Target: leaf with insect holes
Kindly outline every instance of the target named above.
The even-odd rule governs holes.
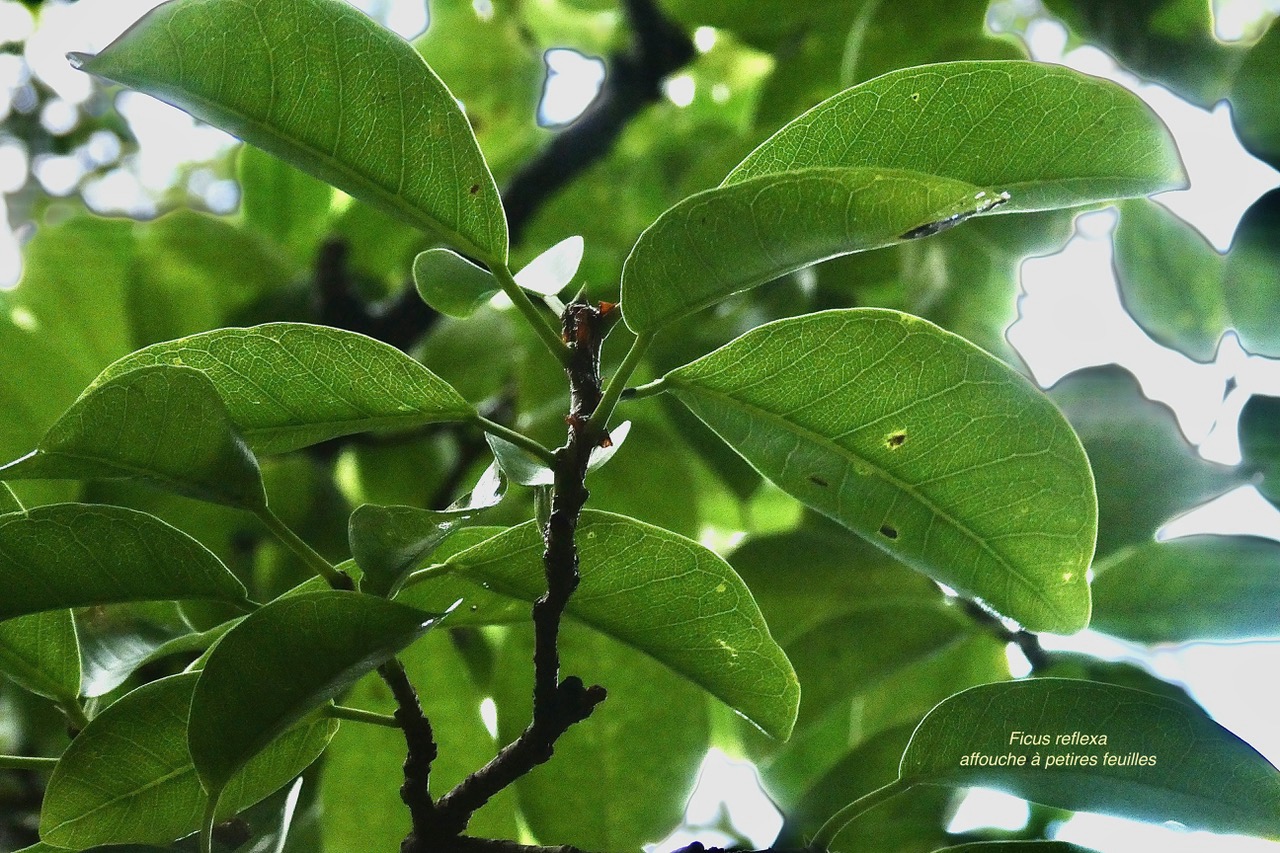
[[[1088,625],[1090,602],[1086,570],[1092,557],[1097,520],[1092,474],[1080,442],[1052,403],[1022,375],[966,341],[919,318],[881,309],[847,309],[822,312],[764,324],[701,359],[669,372],[659,384],[687,406],[750,463],[782,489],[938,581],[979,599],[1032,630],[1071,633]]]
[[[97,56],[72,55],[82,70],[156,96],[301,168],[397,218],[444,238],[462,251],[494,264],[507,262],[507,224],[498,191],[462,109],[447,88],[409,44],[346,3],[335,0],[173,0],[152,10]]]

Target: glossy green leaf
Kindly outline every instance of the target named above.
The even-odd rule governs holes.
[[[499,284],[491,273],[449,250],[437,248],[419,254],[414,261],[412,273],[417,292],[425,303],[443,314],[463,318],[470,316],[500,290]]]
[[[975,687],[947,699],[922,720],[901,760],[900,777],[904,783],[992,787],[1049,806],[1082,811],[1096,811],[1156,822],[1173,820],[1193,829],[1272,836],[1280,835],[1280,772],[1251,747],[1194,707],[1163,697],[1121,687],[1067,679],[1039,678]],[[1015,731],[1034,737],[1069,738],[1076,734],[1105,738],[1105,743],[1029,745],[1010,742]],[[1032,765],[1035,755],[1045,758],[1074,755],[1097,761],[1050,767]],[[1020,766],[982,766],[971,763],[973,754],[1025,760]]]
[[[1096,513],[1092,476],[1077,437],[1051,403],[1021,375],[967,342],[915,317],[877,309],[848,309],[808,315],[761,326],[707,356],[668,374],[662,384],[759,470],[787,492],[938,581],[983,601],[1032,630],[1071,633],[1088,624],[1089,596],[1085,572],[1093,553]]]
[[[118,374],[91,387],[48,431],[34,452],[0,469],[0,475],[10,479],[142,478],[176,492],[252,511],[266,506],[266,496],[257,462],[239,435],[213,383],[200,371],[173,365],[158,365]]]
[[[644,652],[698,684],[773,736],[785,739],[792,729],[799,700],[799,687],[789,662],[771,636],[747,588],[724,560],[696,542],[630,518],[596,511],[584,511],[577,529],[581,582],[566,611],[578,620]],[[445,565],[496,592],[531,602],[545,592],[542,536],[535,523],[529,521],[448,559]]]
[[[953,179],[890,168],[800,168],[793,171],[756,175],[738,183],[697,193],[663,214],[640,238],[623,267],[622,302],[627,326],[637,333],[654,330],[740,290],[750,288],[817,261],[844,254],[881,247],[937,232],[1001,204],[999,192]]]
[[[252,614],[225,635],[207,659],[192,701],[188,738],[191,755],[203,786],[213,797],[221,792],[235,773],[283,731],[402,649],[432,626],[436,619],[421,611],[360,593],[330,591],[299,594],[279,599]]]
[[[1154,202],[1126,202],[1115,238],[1115,266],[1126,308],[1149,334],[1201,361],[1212,361],[1223,332],[1234,328],[1244,348],[1258,355],[1280,355],[1280,336],[1266,311],[1280,296],[1280,266],[1273,249],[1280,232],[1279,194],[1274,192],[1254,203],[1239,224],[1227,256],[1220,255],[1196,230]]]
[[[134,690],[102,712],[73,740],[51,776],[41,815],[41,837],[46,843],[82,850],[102,844],[144,843],[165,844],[198,830],[207,799],[187,749],[187,720],[199,676],[198,672],[167,677]],[[339,727],[335,720],[313,717],[284,733],[244,766],[227,785],[217,815],[225,819],[269,795],[305,769],[317,758]]]
[[[84,70],[159,97],[292,163],[400,219],[441,236],[465,252],[496,263],[507,261],[506,221],[497,190],[466,119],[450,92],[411,46],[347,4],[331,0],[301,0],[291,7],[261,0],[177,0],[154,9],[97,56],[78,58]],[[209,40],[207,33],[237,34],[235,39]]]
[[[1274,503],[1280,504],[1280,398],[1260,395],[1254,395],[1246,404],[1241,414],[1239,424],[1239,436],[1243,460],[1250,469],[1262,474],[1262,480],[1258,487],[1259,491]]]
[[[1252,48],[1243,62],[1233,83],[1229,98],[1231,102],[1233,123],[1244,145],[1256,156],[1266,161],[1274,167],[1280,164],[1280,109],[1277,105],[1274,90],[1275,77],[1280,70],[1280,26],[1273,22],[1261,41]]]
[[[350,517],[348,534],[353,558],[363,573],[360,585],[362,591],[385,596],[393,590],[405,574],[418,566],[448,537],[464,524],[498,504],[503,494],[495,468],[491,468],[468,496],[447,510],[435,511],[406,506],[381,506],[368,503],[356,508]]]
[[[724,180],[728,186],[760,175],[816,166],[902,169],[943,177],[1011,194],[1001,213],[1077,206],[1116,198],[1140,196],[1184,186],[1186,177],[1169,131],[1139,98],[1118,85],[1059,66],[1020,61],[945,63],[896,71],[846,90],[803,114],[758,147]]]
[[[74,703],[80,694],[81,678],[81,659],[75,624],[70,610],[50,610],[0,622],[0,672],[23,688],[61,703]]]
[[[1129,201],[1121,205],[1121,221],[1115,232],[1115,269],[1125,307],[1146,331],[1161,342],[1177,348],[1199,361],[1212,360],[1221,336],[1231,322],[1223,286],[1223,261],[1215,249],[1191,226],[1157,203],[1148,201]]]
[[[709,742],[708,704],[700,690],[647,657],[580,626],[566,623],[561,632],[562,671],[606,688],[608,695],[587,720],[573,727],[555,743],[555,757],[516,782],[522,816],[538,839],[556,843],[567,843],[584,850],[639,850],[646,841],[663,838],[679,824]],[[515,738],[530,719],[532,632],[526,629],[512,634],[503,645],[497,665],[493,695],[498,707],[499,737],[505,743]]]
[[[119,507],[83,504],[57,504],[34,508],[26,513],[0,517],[0,587],[7,591],[0,601],[0,619],[50,610],[121,602],[193,599],[213,599],[237,603],[246,601],[246,591],[238,579],[210,552],[186,534],[147,514]]]
[[[1280,596],[1280,542],[1259,538],[1203,535],[1149,543],[1121,550],[1097,565],[1093,586],[1096,630],[1140,642],[1157,643],[1199,640],[1223,640],[1280,636],[1280,614],[1274,604]]]
[[[1203,460],[1186,440],[1169,409],[1146,398],[1133,376],[1120,368],[1111,367],[1082,371],[1065,379],[1049,392],[1082,441],[1093,469],[1098,503],[1097,560],[1102,560],[1122,546],[1149,542],[1160,526],[1176,514],[1188,510],[1242,482],[1243,477],[1226,467]]]
[[[273,323],[246,329],[221,329],[147,347],[110,365],[95,382],[95,387],[127,372],[154,365],[181,365],[201,371],[213,382],[249,445],[258,453],[279,453],[355,432],[410,427],[432,422],[469,420],[475,410],[442,380],[395,348],[359,334],[331,328],[295,323]]]

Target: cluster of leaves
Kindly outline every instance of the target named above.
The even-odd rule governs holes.
[[[717,26],[720,40],[691,69],[703,99],[642,114],[610,153],[539,210],[515,248],[495,176],[514,169],[542,138],[522,110],[536,97],[538,44],[568,30],[589,47],[612,49],[617,20],[590,1],[544,5],[534,29],[515,4],[433,3],[433,27],[415,49],[338,0],[172,0],[83,67],[176,104],[258,146],[240,155],[244,205],[238,221],[180,212],[143,225],[81,217],[39,231],[0,328],[5,403],[0,494],[0,668],[12,683],[0,695],[23,735],[0,768],[48,774],[34,852],[114,846],[215,849],[392,850],[405,836],[438,846],[524,837],[591,850],[634,849],[677,824],[698,762],[712,744],[753,759],[787,820],[777,845],[836,850],[1071,850],[1042,833],[1065,810],[1097,810],[1227,832],[1280,836],[1280,772],[1176,689],[1137,669],[1041,652],[1033,634],[1096,627],[1143,642],[1275,633],[1275,544],[1220,537],[1157,543],[1152,534],[1168,516],[1241,480],[1195,459],[1169,420],[1117,374],[1082,375],[1047,397],[1003,358],[1015,262],[1060,240],[1071,209],[1178,187],[1185,178],[1169,133],[1137,98],[1106,81],[1018,59],[1015,46],[982,33],[986,3],[948,3],[925,23],[883,4],[668,2],[664,11],[683,27]],[[1216,323],[1267,339],[1258,306],[1280,265],[1254,218],[1227,259],[1182,259],[1198,247],[1145,201],[1126,201],[1119,262],[1161,332],[1194,343],[1213,298]],[[609,699],[547,737],[546,754],[473,803],[498,750],[478,711],[491,699],[501,743],[541,734],[545,625],[528,607],[570,577],[566,624],[550,638],[563,666],[607,687]],[[376,299],[410,275],[435,320],[413,354],[349,330],[296,321],[311,265]],[[1156,767],[1102,765],[1065,772],[961,764],[962,755],[1006,753],[1010,731],[1065,733],[1104,728],[1117,752],[1159,755]],[[997,786],[1045,806],[1014,844],[944,832],[955,788]],[[1266,88],[1251,71],[1268,35],[1234,76],[1256,151],[1277,141]],[[1152,291],[1164,266],[1198,276],[1195,301],[1163,328],[1170,300]],[[1276,466],[1273,408],[1246,421],[1246,449],[1257,466]],[[615,310],[559,301],[571,285],[621,305],[601,384],[594,356]],[[749,532],[727,560],[694,538],[706,528]],[[1004,647],[1013,640],[1030,653],[1036,678],[1010,680]],[[434,728],[428,792],[413,720]],[[461,826],[428,840],[429,818],[450,810]],[[51,701],[71,725],[70,743],[44,712]],[[335,236],[351,267],[331,268]]]

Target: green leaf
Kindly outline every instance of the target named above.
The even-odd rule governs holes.
[[[435,233],[467,253],[497,264],[507,259],[507,224],[497,190],[463,113],[449,91],[411,46],[345,3],[334,0],[300,0],[289,7],[264,0],[174,0],[151,11],[96,57],[73,56],[84,70],[156,96],[283,159],[406,222]],[[236,34],[232,39],[208,39],[208,33]]]
[[[9,487],[4,483],[0,481],[0,515],[3,515],[16,512],[23,512],[24,508],[19,500]]]
[[[186,599],[213,599],[239,603],[246,601],[246,589],[211,552],[182,532],[147,514],[119,507],[82,504],[57,504],[33,508],[27,514],[0,516],[0,588],[7,590],[0,602],[0,620],[49,610],[123,602]]]
[[[709,691],[772,736],[785,740],[792,729],[799,701],[799,687],[789,662],[771,636],[748,590],[726,562],[696,542],[627,517],[595,511],[583,511],[577,530],[581,583],[565,611],[578,620],[645,653]],[[545,592],[542,536],[535,523],[529,521],[449,558],[444,565],[497,593],[531,602]]]
[[[1280,193],[1273,192],[1255,202],[1239,223],[1229,252],[1224,258],[1193,228],[1154,202],[1126,202],[1115,236],[1115,264],[1125,306],[1145,329],[1159,340],[1181,350],[1200,361],[1212,361],[1222,334],[1233,327],[1245,349],[1255,354],[1280,355],[1280,334],[1266,312],[1280,297],[1280,266],[1273,249],[1280,232],[1280,214],[1276,214]]]
[[[349,520],[349,539],[354,560],[363,572],[360,585],[362,591],[385,596],[395,588],[404,575],[419,565],[436,550],[437,546],[464,524],[500,502],[503,493],[494,468],[492,476],[483,477],[471,494],[447,510],[435,511],[406,506],[384,506],[365,504],[356,508]]]
[[[942,583],[983,601],[1032,630],[1071,633],[1087,626],[1090,597],[1085,572],[1093,553],[1096,513],[1092,476],[1079,441],[1053,405],[1024,377],[962,339],[914,317],[872,308],[822,312],[763,325],[699,360],[669,373],[661,383],[780,488]]]
[[[314,263],[319,243],[324,237],[333,197],[332,188],[280,159],[250,145],[240,148],[237,160],[237,177],[241,192],[241,212],[245,225],[266,237],[288,253],[301,269]]]
[[[1223,493],[1241,482],[1242,477],[1228,468],[1203,460],[1185,439],[1168,407],[1146,399],[1133,376],[1120,368],[1112,367],[1082,371],[1065,379],[1049,393],[1081,439],[1092,466],[1098,502],[1098,533],[1096,558],[1101,561],[1122,546],[1150,541],[1160,526],[1174,516]]]
[[[940,231],[1001,204],[1004,197],[973,184],[901,169],[867,168],[798,167],[795,171],[759,174],[740,182],[698,193],[665,212],[640,238],[623,266],[622,301],[627,326],[637,333],[652,331],[735,292],[753,287],[806,265],[838,255],[885,246]]]
[[[214,797],[222,791],[234,774],[278,735],[319,705],[336,695],[429,629],[438,620],[421,611],[364,594],[336,591],[297,594],[277,600],[250,615],[223,637],[208,656],[192,701],[188,738],[191,755],[203,786]]]
[[[8,460],[28,452],[104,366],[133,349],[128,305],[133,224],[125,220],[83,216],[49,227],[39,228],[23,250],[22,279],[15,289],[0,292],[0,411],[0,460]],[[21,485],[23,495],[43,503],[74,498],[75,484],[34,482]],[[82,274],[85,268],[94,270],[92,277]]]
[[[1243,459],[1248,468],[1262,474],[1262,480],[1258,487],[1259,491],[1273,503],[1280,504],[1280,398],[1270,396],[1256,395],[1249,399],[1241,414],[1239,424],[1239,436]]]
[[[117,374],[93,386],[51,427],[34,452],[0,469],[0,477],[46,479],[141,478],[177,492],[234,507],[255,510],[266,506],[266,496],[257,462],[236,431],[226,407],[210,379],[195,369],[170,365],[159,365]]]
[[[299,323],[273,323],[246,329],[220,329],[144,348],[112,364],[95,381],[95,387],[127,372],[154,365],[181,365],[199,370],[213,382],[249,445],[258,453],[280,453],[355,432],[411,427],[433,422],[470,420],[475,410],[449,386],[424,367],[391,346],[353,332]]]
[[[1189,828],[1275,837],[1280,829],[1280,772],[1246,743],[1190,705],[1137,690],[1070,679],[1040,678],[974,687],[945,700],[922,720],[903,756],[900,773],[902,783],[992,787],[1035,802],[1064,809],[1101,812],[1155,822],[1175,820]],[[1053,739],[1079,734],[1105,738],[1105,744],[1021,745],[1010,740],[1014,732]],[[1033,757],[1081,756],[1096,759],[1096,764],[1077,763],[1049,768],[1032,766]],[[1013,756],[1022,766],[973,766],[972,755]]]
[[[1244,60],[1234,81],[1229,96],[1232,107],[1232,119],[1237,132],[1245,146],[1251,153],[1275,167],[1280,164],[1280,109],[1276,103],[1274,88],[1276,76],[1280,68],[1280,26],[1273,22],[1262,40],[1252,48]]]
[[[562,672],[578,675],[587,683],[605,686],[609,697],[582,723],[573,727],[555,743],[556,757],[516,782],[521,814],[538,839],[570,844],[582,850],[639,850],[645,842],[665,837],[679,824],[709,742],[708,704],[700,690],[645,656],[574,624],[565,624],[561,632]],[[502,646],[492,693],[498,708],[499,738],[505,742],[515,738],[530,718],[532,631],[513,632]]]
[[[41,814],[41,838],[48,844],[77,849],[124,843],[165,844],[198,830],[207,799],[187,749],[187,722],[199,673],[188,673],[161,679],[134,690],[104,710],[72,742],[51,775]],[[317,758],[339,727],[335,720],[314,717],[285,732],[239,771],[226,787],[217,815],[223,820],[269,795],[301,772]]]
[[[1021,61],[972,61],[944,63],[895,71],[842,92],[800,116],[758,147],[724,181],[728,186],[765,174],[818,166],[900,169],[933,175],[1011,194],[1002,213],[1077,206],[1124,197],[1142,196],[1185,186],[1185,174],[1169,131],[1137,96],[1116,84],[1059,66]]]
[[[75,624],[70,610],[51,610],[0,622],[0,672],[25,689],[60,703],[70,704],[75,702],[80,694],[81,678],[81,659]]]
[[[1125,307],[1143,328],[1156,339],[1201,361],[1212,360],[1222,334],[1232,321],[1223,287],[1224,264],[1221,257],[1200,233],[1159,204],[1149,201],[1129,201],[1121,205],[1121,220],[1115,232],[1115,269]]]
[[[1213,536],[1203,535],[1145,544],[1121,550],[1097,565],[1093,589],[1095,605],[1094,629],[1147,644],[1199,640],[1224,640],[1280,636],[1280,615],[1274,605],[1280,594],[1280,543],[1267,539],[1238,536]]]
[[[470,316],[500,290],[499,284],[491,273],[447,249],[437,248],[420,253],[414,260],[412,274],[418,294],[425,303],[440,312],[453,317],[464,318]]]

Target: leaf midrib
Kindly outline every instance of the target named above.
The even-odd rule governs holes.
[[[837,456],[846,457],[853,463],[862,463],[877,476],[900,490],[960,532],[988,554],[1020,584],[1046,605],[1055,616],[1074,624],[1072,617],[1051,600],[1003,555],[970,528],[939,507],[915,488],[886,470],[874,461],[838,444],[830,439],[768,410],[739,399],[727,393],[710,388],[684,384],[675,374],[669,374],[665,381],[677,391],[717,398],[731,407],[740,409],[749,417],[754,416],[782,427],[802,438],[834,452]]]

